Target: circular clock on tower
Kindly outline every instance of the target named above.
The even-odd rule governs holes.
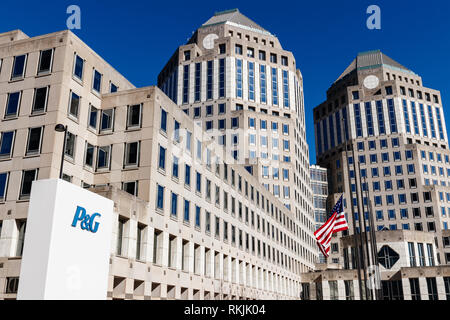
[[[218,35],[211,33],[212,34],[208,34],[203,40],[203,47],[206,49],[213,49],[214,47],[214,40],[218,38]]]
[[[379,84],[379,80],[377,76],[373,75],[369,75],[364,79],[363,84],[367,89],[375,89]]]

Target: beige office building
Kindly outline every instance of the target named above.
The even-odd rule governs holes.
[[[437,264],[435,240],[434,234],[421,231],[401,230],[376,231],[377,248],[379,263],[379,268],[370,267],[366,280],[368,284],[368,294],[375,296],[375,289],[380,289],[380,300],[450,300],[450,266]],[[315,271],[302,274],[302,291],[301,295],[303,300],[361,300],[361,293],[359,285],[357,268],[355,264],[354,245],[354,235],[341,237],[338,242],[342,248],[340,257],[343,262],[343,269],[329,264],[318,265]],[[366,286],[362,285],[362,294],[364,299]],[[361,278],[364,284],[364,273],[361,271]]]
[[[261,177],[244,165],[219,143],[211,139],[209,134],[164,93],[156,87],[136,88],[69,30],[30,38],[19,30],[0,34],[0,103],[1,125],[0,152],[0,299],[14,299],[17,293],[29,198],[32,180],[59,177],[64,133],[55,131],[55,126],[60,123],[67,128],[62,178],[114,200],[114,213],[117,217],[113,230],[108,293],[109,299],[298,299],[300,291],[300,274],[312,269],[317,253],[311,238],[312,224],[307,146],[304,142],[304,117],[290,93],[289,108],[280,107],[279,116],[271,112],[263,115],[256,111],[224,109],[229,119],[239,117],[240,126],[249,115],[279,123],[280,129],[273,137],[286,137],[291,147],[285,154],[291,160],[282,164],[290,171],[285,180],[280,176],[277,181],[289,187],[293,198],[283,198],[274,194],[261,183]],[[275,37],[265,34],[266,45],[279,55],[281,49]],[[220,74],[213,73],[214,96],[220,93]],[[288,71],[293,91],[298,72]],[[289,125],[287,134],[283,135],[282,124]],[[252,30],[244,29],[243,34],[255,35]],[[289,62],[294,70],[293,57],[288,55]],[[227,106],[231,106],[231,98],[225,98]],[[227,49],[234,39],[230,35]]]
[[[314,118],[316,137],[317,163],[334,174],[328,177],[330,188],[329,206],[333,205],[341,194],[345,194],[345,204],[350,235],[354,233],[351,207],[353,202],[356,219],[356,232],[369,228],[368,212],[372,212],[375,230],[411,230],[428,232],[433,235],[436,248],[436,264],[448,264],[450,260],[450,242],[448,226],[450,215],[450,155],[442,101],[439,91],[425,87],[420,76],[379,51],[370,51],[359,54],[327,91],[327,100],[314,109]],[[334,238],[329,262],[343,266],[341,249],[337,238]]]
[[[277,37],[245,16],[239,10],[235,9],[217,13],[196,30],[186,44],[179,47],[158,76],[158,86],[190,117],[202,126],[207,133],[227,149],[228,153],[239,163],[245,166],[249,172],[289,209],[293,212],[300,226],[300,241],[308,257],[306,265],[313,269],[314,261],[319,257],[313,234],[315,230],[312,203],[312,195],[309,176],[309,150],[306,140],[305,115],[303,93],[303,79],[292,53],[283,49]]]

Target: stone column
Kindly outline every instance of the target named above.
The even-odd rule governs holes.
[[[409,278],[403,278],[401,279],[402,283],[403,290],[404,300],[412,300],[411,286],[410,285]]]
[[[344,280],[337,280],[338,296],[338,300],[346,300],[346,296]]]
[[[0,256],[5,257],[16,257],[16,251],[18,243],[19,231],[17,227],[16,219],[8,219],[3,221],[2,230],[2,236],[0,240]]]
[[[438,295],[438,299],[441,300],[446,300],[446,296],[444,280],[442,276],[437,276],[436,279],[437,289]]]
[[[426,278],[424,277],[419,277],[419,284],[421,296],[421,300],[429,300],[428,291],[427,283],[426,282]]]

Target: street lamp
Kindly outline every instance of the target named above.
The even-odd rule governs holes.
[[[65,151],[66,145],[67,129],[67,125],[65,126],[62,124],[57,124],[55,127],[55,131],[58,132],[64,132],[64,136],[62,152],[61,159],[60,171],[59,178],[62,179],[63,173],[63,166]]]

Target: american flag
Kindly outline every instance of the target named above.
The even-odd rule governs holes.
[[[347,230],[348,226],[343,211],[343,196],[342,194],[334,207],[332,211],[331,217],[319,228],[314,232],[317,242],[319,248],[325,257],[329,256],[330,247],[332,234],[341,231]]]

